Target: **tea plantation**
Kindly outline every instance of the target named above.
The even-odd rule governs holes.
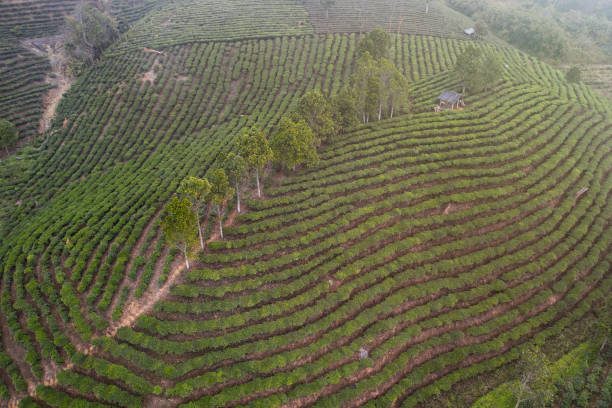
[[[456,385],[513,363],[530,343],[545,344],[598,308],[612,290],[612,104],[585,84],[569,84],[561,72],[510,47],[465,38],[461,28],[466,17],[448,14],[442,3],[434,0],[425,17],[420,2],[401,2],[402,28],[392,35],[390,58],[411,83],[411,113],[356,126],[319,148],[320,164],[283,173],[270,168],[261,200],[250,190],[241,214],[230,201],[224,240],[216,238],[214,216],[204,217],[205,238],[211,240],[186,271],[182,254],[164,244],[160,220],[163,208],[186,176],[205,176],[219,162],[219,155],[233,150],[242,128],[258,125],[267,135],[309,89],[333,95],[349,82],[356,59],[361,27],[350,2],[338,0],[325,19],[319,0],[228,0],[143,1],[130,15],[122,2],[111,3],[131,28],[77,79],[60,103],[50,130],[19,156],[0,163],[0,206],[4,214],[0,231],[0,406],[43,407],[304,407],[422,407],[440,394],[458,392]],[[481,92],[469,93],[463,110],[434,113],[437,96],[445,89],[462,90],[452,71],[457,57],[471,44],[498,56],[505,66],[502,79]],[[1,46],[0,68],[19,78],[18,66],[35,76],[36,56],[17,58],[8,43]],[[370,4],[367,30],[386,22],[400,2],[385,1],[379,12]],[[37,112],[33,104],[4,102],[0,106],[24,106],[24,121]]]

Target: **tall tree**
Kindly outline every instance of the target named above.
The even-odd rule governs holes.
[[[319,142],[313,132],[304,120],[294,121],[285,115],[280,121],[270,143],[276,161],[294,170],[297,165],[304,164],[309,167],[318,164],[319,158],[316,149]]]
[[[222,168],[220,168],[213,171],[210,176],[211,188],[209,195],[209,199],[215,206],[217,210],[220,234],[221,240],[223,237],[222,219],[224,202],[233,195],[233,188],[230,186],[228,178],[225,172]]]
[[[304,119],[316,135],[321,139],[330,140],[337,134],[337,126],[334,120],[332,112],[332,107],[328,99],[317,90],[310,90],[299,100],[296,111],[300,118]]]
[[[409,96],[410,90],[409,82],[403,74],[393,67],[393,72],[389,84],[389,99],[388,101],[390,114],[390,118],[393,118],[394,112],[397,110],[402,110],[407,108],[410,104]]]
[[[273,153],[267,138],[260,129],[253,127],[247,130],[244,130],[238,141],[238,149],[239,155],[243,157],[250,168],[255,169],[258,197],[261,197],[260,176],[261,171],[269,162],[273,160]]]
[[[487,88],[499,80],[503,73],[503,64],[497,55],[491,52],[485,53],[480,49],[470,45],[464,52],[457,57],[454,71],[463,86],[463,93],[467,89],[473,92],[477,92]]]
[[[496,53],[489,52],[484,54],[483,58],[481,60],[479,67],[480,73],[481,71],[480,77],[482,78],[482,82],[478,88],[488,90],[490,86],[494,85],[502,76],[504,71],[503,67],[503,63]]]
[[[192,206],[192,209],[196,215],[196,221],[198,228],[201,248],[204,249],[204,244],[200,220],[201,216],[201,209],[205,206],[206,200],[211,188],[211,185],[207,179],[189,176],[182,180],[178,190],[179,195],[189,200]]]
[[[188,259],[190,252],[197,239],[195,224],[196,222],[196,215],[192,210],[190,201],[185,198],[180,198],[174,195],[166,206],[164,212],[161,223],[165,239],[168,244],[175,246],[183,252],[187,269],[190,267]]]
[[[356,99],[356,105],[361,114],[363,123],[367,123],[369,120],[369,115],[371,112],[371,104],[373,99],[378,100],[378,89],[372,81],[372,78],[376,77],[378,70],[376,62],[372,57],[369,52],[366,51],[358,58],[355,71],[352,75],[352,80],[353,88]]]
[[[367,52],[375,59],[378,59],[388,57],[391,41],[390,35],[384,29],[377,27],[365,35],[360,41],[358,47],[358,52],[360,56]]]
[[[15,143],[17,139],[17,131],[15,125],[8,120],[2,119],[0,122],[0,148],[3,146],[8,154],[8,147]]]
[[[543,407],[552,402],[555,394],[555,388],[550,371],[551,364],[545,355],[541,352],[537,346],[531,346],[522,351],[518,363],[521,376],[515,389],[516,399],[516,403],[515,408],[519,408],[523,402],[530,401],[530,406],[537,407]]]
[[[226,155],[222,162],[222,166],[229,178],[231,183],[233,184],[237,200],[237,211],[241,213],[241,207],[240,194],[245,181],[248,176],[248,166],[244,158],[237,154],[231,152]]]
[[[345,86],[340,92],[332,97],[331,101],[333,118],[338,127],[338,132],[343,133],[348,128],[354,126],[359,122],[357,118],[359,113],[357,109],[355,93],[354,89]]]
[[[325,18],[326,20],[329,19],[329,9],[334,5],[336,0],[320,0],[320,3],[323,8],[324,8],[325,12]]]
[[[463,87],[463,94],[467,88],[473,89],[479,86],[477,85],[483,81],[479,76],[480,72],[479,65],[482,54],[481,50],[471,45],[469,45],[464,52],[458,55],[456,62],[454,71],[458,77]]]

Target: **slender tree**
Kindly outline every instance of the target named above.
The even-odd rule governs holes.
[[[261,198],[260,175],[261,170],[273,159],[273,153],[270,147],[268,140],[260,129],[253,127],[247,130],[244,130],[238,141],[238,149],[239,155],[243,157],[250,168],[255,170],[257,185],[258,197]]]
[[[204,249],[204,243],[200,220],[201,216],[201,209],[205,206],[207,197],[210,191],[211,186],[208,180],[204,178],[200,178],[189,176],[182,180],[178,192],[180,196],[189,200],[192,206],[192,209],[196,215],[196,221],[198,228],[201,248]]]
[[[309,167],[318,164],[319,158],[316,149],[319,142],[313,132],[304,120],[294,121],[285,115],[280,121],[276,131],[272,137],[270,144],[276,161],[294,170],[297,165],[304,164]]]
[[[353,89],[355,96],[356,105],[361,114],[363,123],[367,123],[369,120],[369,114],[371,110],[371,104],[373,99],[378,100],[378,88],[373,80],[376,76],[378,71],[376,62],[372,57],[369,52],[365,51],[359,58],[357,62],[356,68],[352,76]]]
[[[233,184],[236,195],[237,203],[237,211],[241,213],[241,207],[240,194],[245,181],[248,176],[248,166],[244,158],[237,154],[231,152],[226,155],[222,162],[222,166],[229,178],[231,183]]]
[[[8,154],[8,147],[15,143],[17,139],[17,131],[15,125],[8,120],[2,119],[0,122],[0,147],[4,147]]]
[[[390,114],[390,118],[393,118],[394,112],[397,110],[406,109],[410,104],[409,96],[410,90],[409,82],[403,74],[394,67],[389,84],[389,97],[388,102]]]
[[[190,268],[188,257],[193,246],[197,239],[195,224],[196,222],[196,216],[192,209],[191,203],[185,198],[181,198],[174,196],[166,206],[161,223],[165,240],[170,245],[175,246],[183,252],[187,269]]]
[[[225,201],[233,195],[233,188],[230,186],[228,178],[225,172],[222,168],[214,170],[210,176],[211,188],[209,195],[209,199],[216,207],[217,211],[220,235],[221,239],[223,239],[223,229],[222,225],[223,207]]]

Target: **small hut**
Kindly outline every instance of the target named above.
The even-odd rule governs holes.
[[[445,90],[438,98],[439,102],[439,106],[440,110],[453,110],[461,106],[465,106],[462,99],[462,94],[452,91]]]
[[[468,28],[464,30],[464,33],[469,36],[473,36],[475,33],[475,29],[473,28]]]

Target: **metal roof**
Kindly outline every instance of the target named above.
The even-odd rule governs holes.
[[[473,35],[475,33],[475,29],[473,28],[468,28],[464,30],[464,33],[468,35]]]
[[[439,97],[439,100],[449,104],[455,104],[459,103],[460,100],[462,95],[459,93],[452,91],[445,90]]]

